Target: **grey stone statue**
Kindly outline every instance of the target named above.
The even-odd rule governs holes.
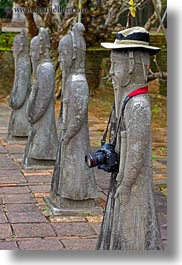
[[[120,156],[118,172],[113,172],[111,176],[110,187],[103,221],[97,246],[98,250],[158,250],[163,249],[156,210],[155,205],[152,178],[152,153],[151,130],[151,113],[148,93],[147,92],[147,70],[150,63],[150,59],[149,55],[154,54],[160,49],[149,45],[149,33],[144,29],[139,27],[135,27],[119,32],[114,43],[103,43],[102,45],[107,48],[111,48],[111,66],[110,73],[113,83],[115,99],[115,109],[112,118],[112,124],[110,140],[111,144],[116,139],[115,151]]]
[[[16,142],[21,143],[25,143],[27,139],[29,130],[30,129],[30,125],[26,116],[26,110],[28,98],[30,94],[31,86],[31,66],[30,59],[28,53],[28,37],[26,31],[23,29],[19,34],[15,36],[13,44],[13,53],[15,65],[14,83],[9,99],[9,104],[12,109],[11,115],[9,123],[8,134],[8,143],[14,143]]]
[[[56,162],[53,174],[51,188],[50,199],[53,206],[54,204],[54,213],[68,213],[72,212],[79,213],[86,211],[92,211],[95,206],[95,199],[98,195],[95,178],[93,170],[87,167],[84,160],[87,153],[90,152],[90,146],[88,124],[88,108],[89,90],[85,74],[85,58],[86,46],[83,34],[85,30],[84,25],[80,23],[77,23],[73,26],[72,31],[61,39],[59,45],[59,59],[62,70],[62,105],[60,121],[60,134],[59,145]]]
[[[55,117],[55,100],[54,91],[55,87],[54,82],[54,68],[51,62],[49,52],[50,44],[49,37],[47,32],[45,28],[40,28],[38,36],[35,36],[31,41],[30,47],[30,51],[33,68],[34,81],[31,93],[29,99],[27,107],[27,115],[28,119],[31,124],[31,128],[28,139],[23,158],[23,166],[26,168],[30,168],[45,167],[54,166],[56,156],[58,141],[56,124]]]

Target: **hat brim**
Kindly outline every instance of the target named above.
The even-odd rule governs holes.
[[[142,48],[148,50],[148,52],[152,55],[153,55],[160,51],[160,48],[159,47],[151,46],[144,45],[140,44],[119,44],[106,42],[102,42],[104,43],[101,43],[101,46],[105,47],[103,48],[112,49],[120,49],[135,48]]]

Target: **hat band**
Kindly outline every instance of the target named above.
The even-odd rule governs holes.
[[[129,39],[125,40],[120,40],[116,39],[114,43],[115,44],[133,44],[142,45],[149,46],[149,43],[144,41],[130,40]]]

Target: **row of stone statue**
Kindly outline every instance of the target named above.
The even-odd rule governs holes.
[[[76,23],[73,27],[72,31],[62,39],[59,44],[59,60],[62,71],[62,87],[61,96],[62,100],[59,124],[59,142],[58,139],[55,116],[55,94],[54,68],[51,62],[49,51],[50,47],[50,42],[48,33],[45,28],[40,28],[38,35],[33,38],[30,43],[30,53],[33,71],[33,80],[31,85],[31,65],[28,52],[28,40],[26,31],[22,30],[20,34],[15,37],[13,45],[13,53],[15,61],[15,72],[14,85],[9,100],[12,111],[9,126],[8,142],[19,142],[24,137],[28,136],[22,161],[23,168],[37,168],[54,166],[51,193],[57,204],[64,208],[65,203],[67,209],[88,209],[93,208],[97,194],[97,188],[93,169],[88,168],[84,160],[85,154],[90,152],[90,148],[88,124],[88,106],[89,90],[85,75],[85,59],[86,45],[83,37],[84,27],[82,23]]]
[[[28,137],[22,161],[24,168],[54,165],[50,195],[47,199],[55,214],[63,214],[93,212],[100,210],[94,205],[98,194],[93,168],[87,166],[84,159],[86,154],[90,153],[90,148],[88,124],[88,108],[89,90],[85,75],[85,60],[86,46],[83,34],[85,29],[83,23],[76,23],[70,32],[59,41],[59,60],[62,71],[61,106],[59,125],[59,140],[57,134],[55,117],[54,78],[54,68],[51,62],[49,53],[50,45],[49,36],[45,28],[40,28],[38,35],[31,40],[30,47],[30,52],[33,70],[33,82],[31,86],[31,67],[28,52],[28,40],[25,30],[15,37],[13,48],[15,63],[15,76],[14,85],[10,97],[10,104],[12,111],[9,127],[8,141],[18,140],[19,137]],[[156,53],[160,48],[149,46],[149,34],[142,27],[135,27],[117,33],[115,42],[103,44],[104,47],[112,49],[111,56],[111,67],[109,75],[112,79],[115,97],[115,107],[111,117],[110,143],[114,143],[118,159],[119,169],[111,174],[110,184],[105,211],[98,243],[97,249],[147,250],[163,249],[155,206],[152,179],[151,140],[151,117],[147,83],[148,66],[150,62],[149,55]]]

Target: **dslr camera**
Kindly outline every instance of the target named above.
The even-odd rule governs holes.
[[[102,143],[100,149],[94,153],[91,153],[85,156],[85,162],[89,168],[96,167],[97,165],[98,169],[101,169],[107,172],[118,172],[119,166],[119,161],[118,156],[115,151],[115,145],[106,143]]]

